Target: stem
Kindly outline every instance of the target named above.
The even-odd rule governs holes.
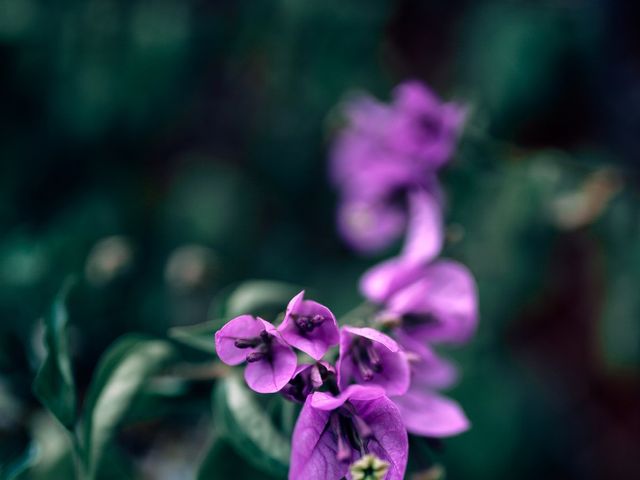
[[[87,478],[86,471],[86,466],[84,460],[83,449],[78,436],[77,432],[73,431],[69,431],[69,434],[72,446],[73,456],[76,475],[77,480],[84,480]]]

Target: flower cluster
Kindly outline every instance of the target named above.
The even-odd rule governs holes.
[[[416,435],[435,436],[452,435],[468,429],[468,422],[459,405],[435,392],[453,385],[456,379],[456,371],[452,364],[436,355],[431,346],[439,343],[462,344],[474,334],[477,322],[477,293],[474,279],[466,267],[456,262],[437,258],[444,244],[444,229],[442,216],[443,198],[436,176],[438,171],[452,156],[465,118],[465,108],[452,103],[442,103],[421,82],[407,81],[394,90],[392,104],[384,104],[363,95],[347,104],[346,113],[349,124],[338,137],[332,153],[332,179],[341,192],[342,202],[338,215],[340,230],[347,242],[361,252],[374,252],[388,246],[405,232],[404,244],[400,254],[375,266],[363,275],[360,284],[361,294],[379,307],[375,323],[395,339],[410,360],[410,387],[403,395],[392,398],[399,408],[408,431]]]
[[[245,315],[234,318],[215,334],[216,349],[221,361],[231,365],[246,363],[245,378],[250,388],[261,393],[280,392],[286,399],[303,404],[293,435],[289,478],[294,479],[339,479],[369,463],[372,470],[389,479],[403,479],[408,456],[408,436],[400,411],[390,396],[403,396],[408,390],[411,376],[408,356],[392,338],[373,328],[338,327],[335,317],[328,308],[314,301],[304,299],[304,292],[300,292],[289,303],[282,323],[277,327],[263,319]],[[336,366],[322,359],[330,348],[339,345],[339,356]],[[299,362],[295,349],[309,356],[310,362]]]
[[[333,153],[333,177],[344,196],[339,216],[342,232],[351,245],[366,252],[384,248],[406,231],[402,253],[368,270],[361,279],[360,288],[364,297],[378,307],[365,326],[339,325],[328,307],[304,298],[302,291],[289,302],[282,322],[277,327],[263,319],[244,314],[231,320],[214,335],[219,359],[230,365],[246,364],[244,375],[248,386],[259,393],[279,393],[287,399],[303,405],[293,433],[289,479],[339,479],[344,478],[402,480],[408,460],[408,433],[431,437],[451,436],[466,430],[470,424],[458,404],[437,392],[452,385],[458,375],[454,366],[437,355],[432,347],[439,343],[461,344],[473,335],[477,321],[477,297],[474,279],[462,264],[437,258],[443,245],[442,199],[434,173],[450,158],[464,115],[463,109],[453,104],[442,104],[423,86],[413,81],[397,87],[391,106],[361,96],[347,107],[350,126],[340,135]]]

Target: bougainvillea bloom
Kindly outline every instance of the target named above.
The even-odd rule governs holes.
[[[366,271],[360,280],[360,289],[364,296],[371,301],[378,304],[384,304],[395,293],[419,279],[424,275],[424,267],[436,258],[442,248],[444,240],[443,223],[440,207],[432,196],[425,192],[412,192],[410,199],[410,222],[404,246],[400,255],[382,262]]]
[[[394,320],[407,330],[425,340],[458,343],[466,341],[475,331],[478,318],[477,293],[474,279],[468,269],[459,263],[448,260],[434,260],[442,248],[443,240],[442,218],[438,215],[434,215],[431,207],[426,206],[430,200],[428,196],[417,195],[412,212],[413,220],[401,255],[378,264],[365,272],[360,281],[360,290],[366,298],[382,307],[381,318]]]
[[[396,177],[393,169],[368,167],[367,175],[361,175],[358,180],[352,180],[349,189],[344,191],[338,210],[338,227],[342,236],[353,248],[364,253],[379,251],[398,239],[406,230],[408,234],[417,228],[427,215],[433,218],[439,218],[441,210],[441,195],[434,177],[425,177],[421,182],[416,181],[421,177],[414,174],[406,175],[412,179],[405,179],[400,176]],[[413,215],[414,210],[420,211],[420,215]],[[410,238],[417,239],[413,234]]]
[[[394,88],[391,104],[385,104],[366,94],[357,95],[344,104],[344,112],[348,125],[337,138],[332,151],[331,173],[333,182],[339,185],[349,182],[365,171],[367,167],[385,164],[394,165],[405,171],[410,170],[416,173],[434,172],[451,157],[465,120],[466,110],[463,106],[453,103],[443,103],[423,84],[417,81],[407,81]]]
[[[390,395],[400,395],[406,392],[409,387],[410,371],[408,359],[400,347],[393,339],[377,330],[368,327],[360,328],[344,326],[341,331],[340,344],[340,357],[337,364],[338,376],[340,388],[344,389],[351,383],[366,385],[375,385],[383,388]]]
[[[379,251],[397,240],[410,222],[406,206],[409,193],[416,191],[428,192],[438,199],[441,195],[435,173],[449,158],[455,146],[465,115],[464,109],[454,104],[442,104],[426,87],[414,81],[399,85],[394,92],[392,104],[387,105],[367,96],[361,96],[348,103],[345,108],[348,126],[336,139],[332,152],[331,175],[333,182],[340,190],[342,200],[338,212],[338,226],[341,234],[353,248],[364,253]]]
[[[437,251],[441,248],[442,240],[441,202],[434,193],[424,189],[413,189],[402,193],[402,199],[395,198],[370,200],[361,196],[344,200],[338,210],[338,226],[343,237],[353,246],[364,252],[369,251],[374,252],[389,245],[406,231],[406,237],[402,255],[415,261],[431,255],[433,250]]]
[[[242,315],[233,319],[216,332],[215,337],[216,352],[223,362],[230,365],[237,365],[247,361],[247,366],[244,373],[245,379],[250,388],[259,393],[272,393],[281,390],[291,379],[296,371],[297,361],[296,355],[292,349],[282,338],[280,334],[272,324],[260,318],[256,318],[249,315]]]
[[[304,299],[304,290],[291,300],[287,307],[284,319],[278,330],[286,342],[306,353],[316,360],[320,360],[331,346],[337,345],[339,338],[339,332],[335,316],[328,308],[314,301]]]
[[[439,357],[428,347],[423,343],[399,331],[398,340],[407,353],[411,367],[411,383],[408,391],[403,396],[391,397],[398,407],[408,432],[418,435],[433,437],[444,437],[459,434],[469,428],[469,422],[460,406],[455,402],[437,393],[436,390],[449,387],[455,382],[457,375],[455,367],[447,361]]]
[[[384,315],[401,319],[401,329],[415,338],[431,342],[462,343],[468,340],[476,330],[478,318],[477,291],[473,277],[467,268],[461,264],[450,260],[439,260],[423,268],[421,277],[390,295],[385,305]]]
[[[316,392],[308,397],[297,420],[292,439],[292,449],[289,476],[289,480],[338,480],[349,475],[349,467],[368,454],[374,455],[382,461],[389,464],[386,480],[403,480],[408,454],[408,436],[398,409],[381,388],[352,385],[337,396],[332,396],[323,392]]]
[[[433,167],[439,167],[449,159],[456,145],[458,137],[466,115],[466,108],[454,103],[443,103],[423,84],[417,81],[408,81],[397,86],[393,93],[393,106],[394,112],[387,132],[387,142],[396,150],[416,158],[421,162],[426,163]]]
[[[293,377],[283,388],[280,392],[286,399],[303,404],[309,394],[323,386],[330,376],[335,376],[335,370],[333,366],[325,362],[318,362],[314,364],[306,364],[298,365]]]

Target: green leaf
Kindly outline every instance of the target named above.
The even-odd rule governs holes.
[[[5,480],[13,480],[18,478],[28,469],[32,466],[37,459],[38,455],[38,450],[35,444],[30,444],[22,453],[18,458],[6,465],[0,465],[0,479]]]
[[[255,467],[278,476],[286,476],[288,468],[291,447],[289,439],[278,429],[260,401],[267,398],[258,395],[247,388],[240,377],[233,375],[226,378],[218,384],[213,397],[213,407],[214,421],[223,437],[227,439],[241,456]]]
[[[214,308],[215,318],[224,318],[225,321],[242,314],[249,314],[262,317],[269,320],[274,320],[278,314],[284,311],[291,298],[301,291],[302,287],[282,282],[263,280],[250,280],[240,284],[234,288],[223,292],[214,302]]]
[[[606,284],[600,320],[598,324],[599,332],[598,338],[603,360],[607,369],[622,372],[636,370],[640,364],[640,346],[637,340],[640,336],[640,296],[637,292],[640,281],[640,209],[633,193],[627,191],[620,195],[604,215],[597,228],[606,253]]]
[[[169,337],[185,345],[207,353],[215,354],[215,350],[214,335],[216,331],[224,325],[225,321],[222,319],[218,319],[193,325],[171,328],[168,333]]]
[[[72,431],[76,418],[76,411],[77,405],[75,385],[72,372],[67,337],[67,328],[68,314],[66,306],[66,299],[72,284],[70,280],[65,283],[55,299],[50,311],[44,319],[46,356],[36,376],[33,386],[33,390],[36,396],[61,424]]]
[[[74,454],[67,430],[49,415],[37,414],[30,421],[30,434],[37,451],[37,456],[26,472],[17,478],[21,479],[42,480],[75,479],[76,475],[74,461]]]
[[[84,430],[85,462],[89,478],[95,478],[100,469],[101,462],[110,445],[114,433],[149,377],[163,369],[174,356],[173,347],[168,342],[130,334],[120,339],[104,354],[90,387],[85,408]]]
[[[273,480],[281,478],[284,479],[287,475],[273,476],[255,468],[244,460],[227,441],[221,438],[216,438],[212,443],[207,453],[198,469],[196,480],[226,480],[232,478]]]

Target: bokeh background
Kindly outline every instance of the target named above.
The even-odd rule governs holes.
[[[135,0],[0,0],[0,465],[4,475],[38,444],[38,459],[19,478],[72,478],[68,439],[32,394],[31,383],[43,355],[41,319],[68,274],[77,278],[69,302],[70,342],[74,374],[81,400],[102,353],[118,337],[132,331],[165,338],[169,328],[211,320],[213,299],[228,285],[256,277],[299,284],[340,315],[360,302],[356,282],[364,269],[393,252],[365,259],[349,251],[335,234],[336,197],[327,180],[327,158],[332,132],[341,124],[336,106],[351,90],[366,90],[385,100],[394,84],[406,78],[421,78],[445,98],[466,102],[473,111],[456,157],[441,175],[448,199],[446,255],[466,263],[478,279],[482,324],[470,345],[448,352],[462,368],[462,381],[450,394],[462,403],[473,424],[473,429],[436,447],[449,479],[638,479],[640,438],[640,5],[622,0],[491,1],[343,0],[275,1]],[[210,390],[216,373],[192,370],[188,384],[162,384],[146,393],[153,407],[133,408],[113,440],[120,455],[132,464],[130,478],[192,479],[216,424],[210,420]],[[219,478],[232,478],[229,464],[213,464]]]

